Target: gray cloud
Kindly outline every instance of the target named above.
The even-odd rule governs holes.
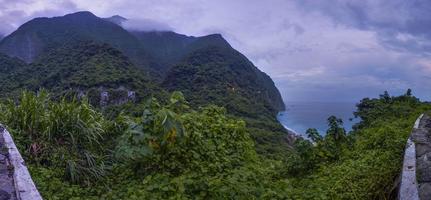
[[[47,17],[60,16],[68,13],[78,11],[75,3],[69,0],[59,0],[54,3],[49,0],[37,0],[39,1],[31,0],[0,0],[0,21],[2,22],[2,26],[0,26],[0,34],[6,35],[11,33],[23,23],[37,17]]]
[[[425,0],[353,0],[349,1],[337,0],[324,0],[320,1],[306,0],[296,0],[295,2],[305,11],[317,11],[332,18],[335,23],[341,24],[364,30],[376,31],[379,41],[385,46],[394,50],[402,51],[406,50],[428,55],[431,51],[431,32],[429,28],[431,25],[431,1]]]
[[[402,93],[408,88],[412,88],[417,95],[424,99],[431,99],[428,86],[431,85],[431,59],[429,55],[431,51],[431,31],[428,30],[431,24],[431,2],[424,0],[272,0],[265,1],[251,0],[220,0],[216,1],[194,0],[153,0],[137,1],[117,0],[108,2],[104,0],[66,0],[54,2],[47,0],[24,0],[10,1],[0,0],[0,20],[6,24],[0,27],[0,32],[8,33],[32,17],[61,15],[80,10],[88,10],[101,17],[107,17],[117,14],[134,20],[130,22],[130,27],[142,30],[173,30],[183,34],[199,36],[214,33],[220,33],[237,49],[246,55],[261,69],[272,76],[286,101],[356,101],[365,96],[376,96],[384,90],[388,90],[393,93]]]
[[[170,26],[164,23],[159,22],[154,20],[148,19],[128,19],[121,24],[125,29],[135,31],[169,31],[174,30]]]

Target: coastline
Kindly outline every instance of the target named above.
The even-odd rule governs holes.
[[[304,138],[307,138],[306,134],[305,134],[308,128],[316,128],[320,135],[325,136],[328,127],[327,122],[327,118],[332,115],[343,120],[343,126],[347,132],[351,131],[354,124],[358,123],[360,120],[354,117],[353,113],[355,110],[355,104],[348,102],[341,103],[337,102],[286,102],[287,111],[282,111],[278,112],[277,119],[284,127],[287,130],[291,133]]]
[[[279,113],[278,111],[277,117],[276,115],[277,120],[284,128],[288,133],[288,135],[293,137],[296,138],[304,138],[304,135],[299,133],[291,128],[290,128],[285,125],[279,120],[279,116],[281,116],[281,113],[286,111],[280,111]]]
[[[303,135],[290,128],[284,125],[279,121],[282,126],[290,133],[288,134],[292,134],[297,136],[301,136]]]

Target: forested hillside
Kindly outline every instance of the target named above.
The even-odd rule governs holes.
[[[106,44],[99,44],[92,42],[79,42],[81,43],[66,45],[52,50],[42,56],[32,63],[27,65],[17,60],[13,60],[5,56],[1,58],[4,61],[2,70],[6,70],[6,72],[1,80],[3,86],[0,90],[4,95],[12,96],[21,90],[25,89],[35,91],[41,88],[46,88],[53,92],[60,94],[66,92],[71,92],[75,93],[82,92],[86,94],[90,92],[99,93],[108,89],[114,89],[122,87],[128,90],[135,91],[142,95],[154,93],[156,86],[150,80],[148,76],[144,73],[142,69],[135,67],[133,63],[119,51]],[[92,94],[94,97],[99,95]]]
[[[229,47],[210,47],[196,51],[183,60],[183,62],[171,68],[166,77],[162,85],[165,88],[169,91],[173,91],[178,90],[183,92],[190,100],[191,105],[198,106],[214,104],[225,107],[230,113],[241,117],[246,120],[252,136],[258,144],[257,147],[258,152],[266,155],[270,154],[274,156],[284,157],[290,147],[285,144],[290,143],[290,139],[286,137],[286,130],[276,121],[275,116],[279,110],[283,110],[284,106],[279,93],[271,79],[265,73],[256,73],[257,69],[242,55]]]
[[[106,19],[100,18],[89,12],[78,12],[61,17],[47,18],[36,18],[24,24],[0,42],[0,51],[10,56],[0,58],[5,61],[0,70],[9,71],[0,75],[6,77],[0,80],[3,86],[0,91],[10,97],[16,96],[24,89],[36,91],[42,88],[48,89],[55,96],[69,94],[81,96],[86,95],[94,106],[98,106],[103,95],[120,100],[112,102],[127,102],[127,96],[133,94],[135,102],[143,101],[152,96],[166,98],[167,92],[180,91],[189,96],[192,107],[196,108],[213,104],[226,107],[228,114],[241,117],[248,122],[247,128],[256,142],[259,153],[281,157],[289,150],[291,141],[286,130],[275,120],[276,113],[284,109],[284,104],[278,90],[269,76],[259,70],[244,56],[232,48],[221,35],[217,34],[200,37],[187,36],[171,32],[155,32],[129,31],[120,26],[115,20],[128,20],[118,16]],[[200,71],[198,76],[193,71]]]
[[[62,17],[46,18],[36,18],[22,25],[14,32],[5,38],[0,43],[0,52],[4,53],[12,57],[17,57],[28,63],[34,62],[38,58],[53,49],[66,45],[70,45],[80,41],[93,41],[101,43],[106,43],[120,50],[126,55],[138,66],[152,72],[157,70],[158,66],[150,57],[143,47],[135,37],[127,31],[117,25],[102,19],[89,12],[80,12],[72,14],[66,15]]]

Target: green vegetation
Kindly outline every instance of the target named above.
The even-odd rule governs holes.
[[[85,100],[54,100],[43,90],[36,95],[25,91],[17,102],[10,101],[0,104],[2,114],[0,121],[7,125],[27,162],[37,186],[46,199],[238,199],[385,199],[393,197],[396,179],[399,174],[404,146],[412,125],[419,114],[431,109],[431,105],[420,102],[410,94],[394,97],[383,95],[377,99],[364,99],[357,105],[358,109],[354,114],[362,119],[348,135],[343,128],[341,120],[333,116],[328,118],[328,129],[324,137],[314,129],[309,129],[307,133],[311,140],[297,139],[291,151],[282,158],[258,155],[244,121],[227,115],[226,109],[215,106],[207,106],[196,110],[191,107],[180,92],[174,92],[164,104],[153,98],[148,98],[144,103],[125,106],[118,112],[111,112],[109,118],[105,117]]]
[[[262,83],[265,81],[257,81],[263,78],[253,71],[254,66],[247,59],[242,59],[242,55],[229,48],[213,47],[198,50],[185,59],[181,64],[173,67],[168,74],[163,84],[168,90],[181,90],[186,96],[190,96],[192,105],[204,105],[213,103],[225,107],[231,112],[239,116],[255,117],[264,116],[275,116],[279,110],[285,108],[282,103],[272,102],[277,98],[272,99],[271,96],[280,94],[271,90]]]
[[[161,87],[156,84],[141,69],[136,67],[132,62],[119,51],[106,44],[101,44],[94,42],[79,42],[72,45],[66,45],[52,50],[37,59],[34,63],[26,64],[6,56],[0,57],[4,67],[0,68],[6,72],[0,75],[1,93],[10,98],[16,98],[23,89],[35,91],[42,87],[50,91],[54,97],[84,95],[88,98],[90,103],[96,107],[100,105],[101,92],[109,91],[109,104],[120,104],[117,102],[127,102],[127,91],[136,91],[136,102],[140,102],[144,99],[153,96],[157,97],[163,101],[168,96],[163,87],[171,91],[180,90],[188,96],[192,107],[206,106],[212,104],[225,107],[230,115],[239,116],[247,121],[247,128],[256,142],[256,148],[259,154],[283,159],[290,149],[290,141],[286,136],[286,131],[277,121],[275,117],[277,110],[282,109],[282,105],[271,98],[279,94],[269,77],[252,70],[254,66],[241,55],[229,47],[223,49],[211,48],[204,50],[189,58],[194,63],[186,63],[178,70],[175,66]],[[196,70],[200,73],[191,73],[190,70]],[[235,85],[235,89],[229,87]]]
[[[154,92],[157,87],[149,79],[141,69],[137,68],[119,51],[105,44],[100,44],[92,42],[80,42],[73,45],[67,45],[53,50],[42,57],[32,64],[26,65],[7,58],[1,59],[8,63],[4,64],[6,70],[9,69],[0,80],[1,85],[0,92],[9,96],[15,96],[23,89],[36,91],[40,88],[45,88],[58,95],[65,93],[77,93],[81,91],[89,95],[98,97],[101,91],[109,89],[117,89],[122,87],[128,90],[133,90],[142,98],[151,94],[163,94],[163,92]]]
[[[6,38],[0,41],[0,52],[19,58],[28,63],[34,62],[35,60],[56,48],[64,46],[69,46],[81,41],[103,43],[109,44],[109,46],[114,47],[119,50],[125,55],[132,60],[134,64],[149,73],[155,74],[159,67],[145,50],[142,43],[130,33],[117,25],[100,18],[89,12],[84,11],[66,15],[62,17],[46,18],[37,18],[25,23],[10,35]],[[31,48],[27,45],[31,43]]]
[[[180,64],[173,67],[169,72],[162,85],[165,88],[169,91],[179,90],[189,97],[191,105],[195,107],[213,104],[224,107],[233,115],[238,116],[247,121],[247,125],[252,135],[256,142],[258,153],[266,155],[271,154],[272,157],[282,158],[284,154],[288,153],[290,145],[286,130],[278,122],[275,117],[279,110],[284,109],[284,103],[281,102],[281,97],[273,82],[266,74],[257,72],[257,68],[241,54],[230,47],[211,47],[197,50],[189,56]]]
[[[81,12],[62,17],[33,19],[0,42],[0,51],[8,55],[0,55],[0,93],[9,100],[0,99],[0,122],[6,124],[27,162],[37,186],[45,199],[388,199],[393,198],[405,143],[414,121],[420,113],[430,110],[431,105],[420,101],[408,90],[404,96],[392,97],[386,92],[377,99],[364,98],[357,106],[356,116],[361,120],[350,133],[346,133],[341,120],[334,116],[328,117],[328,129],[325,135],[320,135],[315,128],[307,131],[310,140],[290,138],[274,116],[284,107],[281,97],[270,77],[260,71],[244,56],[232,48],[219,34],[199,38],[185,36],[170,32],[129,32],[115,24],[99,18],[88,12]],[[102,91],[108,91],[112,100],[101,106]],[[124,101],[130,91],[136,92],[136,102]],[[30,64],[9,56],[16,56]]]
[[[101,196],[111,199],[137,199],[148,198],[157,199],[176,198],[185,199],[189,198],[208,199],[240,198],[246,199],[274,194],[271,178],[274,174],[275,162],[259,158],[243,121],[227,116],[225,108],[210,106],[195,110],[190,108],[181,93],[175,91],[167,103],[163,104],[152,98],[140,106],[142,115],[138,116],[120,114],[113,120],[108,120],[84,100],[80,101],[63,99],[59,101],[52,100],[46,92],[42,91],[36,95],[30,92],[23,93],[18,103],[10,101],[1,105],[2,117],[0,121],[7,124],[27,162],[37,186],[46,199],[55,199],[84,198],[97,199]]]
[[[68,102],[64,99],[57,103],[50,101],[47,92],[41,91],[37,96],[32,93],[24,92],[19,101],[19,105],[16,105],[12,100],[1,106],[1,121],[6,124],[12,130],[14,138],[20,149],[24,154],[26,160],[30,160],[33,164],[44,166],[51,166],[62,170],[64,176],[74,183],[81,183],[90,184],[90,182],[101,178],[104,173],[104,165],[101,159],[103,152],[101,148],[100,140],[104,138],[110,124],[106,121],[102,115],[92,109],[90,105],[85,101],[81,102],[74,101]]]
[[[340,121],[333,117],[328,118],[329,129],[324,137],[318,136],[315,130],[311,129],[307,132],[314,143],[313,146],[310,141],[298,140],[295,145],[296,153],[291,155],[286,174],[291,175],[295,187],[289,192],[291,197],[295,199],[387,199],[396,198],[396,180],[400,173],[404,147],[415,120],[420,114],[431,109],[431,104],[422,103],[416,98],[412,96],[410,89],[404,96],[392,97],[386,92],[377,99],[364,98],[358,105],[355,115],[361,119],[350,134],[344,136]]]
[[[97,107],[101,104],[101,93],[107,91],[110,95],[107,104],[117,108],[104,108],[103,112],[115,115],[123,109],[118,105],[129,101],[127,91],[133,91],[136,95],[134,102],[138,103],[147,98],[153,96],[166,102],[168,92],[181,91],[187,96],[192,108],[205,107],[212,104],[226,108],[228,115],[239,117],[246,121],[246,128],[256,142],[257,152],[261,155],[282,159],[290,149],[292,140],[287,136],[287,131],[279,124],[275,115],[285,108],[281,96],[270,77],[258,69],[243,55],[231,47],[227,41],[219,34],[197,37],[183,35],[173,32],[150,32],[128,31],[117,24],[98,17],[89,12],[79,12],[59,17],[34,19],[24,24],[9,36],[0,41],[0,52],[9,55],[0,57],[0,93],[6,98],[16,98],[24,90],[37,91],[41,88],[45,88],[57,99],[63,96],[86,96],[93,106]],[[138,111],[132,104],[128,109]],[[18,57],[26,63],[9,57]]]

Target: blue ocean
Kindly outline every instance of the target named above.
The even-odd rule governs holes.
[[[280,122],[288,129],[300,135],[305,136],[305,133],[308,128],[316,128],[321,135],[325,135],[327,128],[327,118],[332,115],[342,119],[344,124],[344,128],[348,131],[352,130],[352,125],[358,122],[358,119],[354,119],[353,112],[356,110],[355,103],[345,102],[286,102],[286,111],[279,113],[277,117]]]

